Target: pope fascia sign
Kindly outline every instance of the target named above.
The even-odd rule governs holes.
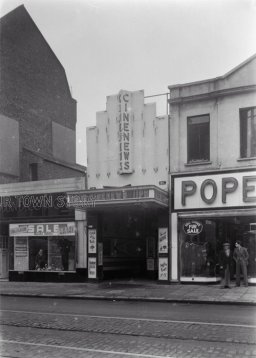
[[[133,172],[131,156],[132,140],[132,123],[131,100],[131,96],[129,92],[121,90],[118,95],[118,126],[119,148],[119,174],[129,174]]]
[[[218,174],[214,174],[191,176],[174,177],[173,180],[174,210],[203,209],[239,207],[248,207],[256,206],[256,171],[244,171],[242,172],[233,172]]]

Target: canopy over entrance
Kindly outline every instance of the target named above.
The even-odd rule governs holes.
[[[115,188],[102,189],[88,190],[83,191],[69,192],[67,196],[67,205],[70,207],[79,209],[84,210],[94,210],[107,208],[115,206],[125,206],[129,205],[133,206],[140,205],[151,208],[153,207],[160,208],[168,208],[168,193],[165,191],[155,186],[147,185],[145,186],[139,186]]]

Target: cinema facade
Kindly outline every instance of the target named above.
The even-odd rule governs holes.
[[[138,91],[132,92],[121,90],[118,94],[107,97],[106,111],[97,113],[96,126],[87,129],[87,147],[88,163],[87,170],[88,190],[68,193],[68,205],[86,216],[87,228],[87,258],[88,280],[96,280],[121,277],[158,279],[162,281],[168,281],[169,261],[169,227],[168,162],[169,149],[168,144],[168,116],[156,117],[156,107],[155,103],[144,104],[144,91]]]

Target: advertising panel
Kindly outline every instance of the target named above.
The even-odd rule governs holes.
[[[159,258],[159,262],[158,279],[161,280],[168,280],[168,258]]]
[[[75,222],[65,222],[59,223],[41,223],[9,224],[9,236],[14,237],[41,236],[71,236],[75,235]]]
[[[29,269],[29,257],[28,242],[28,238],[26,237],[22,238],[15,238],[14,243],[14,270],[20,271],[24,271]]]
[[[97,277],[97,261],[96,257],[89,257],[88,260],[88,278],[92,279],[96,279]]]
[[[88,253],[92,254],[96,254],[97,250],[97,233],[96,229],[88,229]]]
[[[158,231],[158,252],[159,254],[168,253],[168,228],[159,228]]]

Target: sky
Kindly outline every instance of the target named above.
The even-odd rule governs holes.
[[[0,0],[0,17],[23,3],[39,29],[65,69],[73,98],[77,100],[77,164],[86,165],[86,127],[96,125],[96,112],[106,110],[106,97],[118,93],[120,89],[134,91],[143,89],[145,96],[167,93],[169,85],[198,81],[223,75],[256,53],[256,0],[86,0]],[[165,96],[144,100],[148,102],[157,102],[157,115],[166,115]]]

